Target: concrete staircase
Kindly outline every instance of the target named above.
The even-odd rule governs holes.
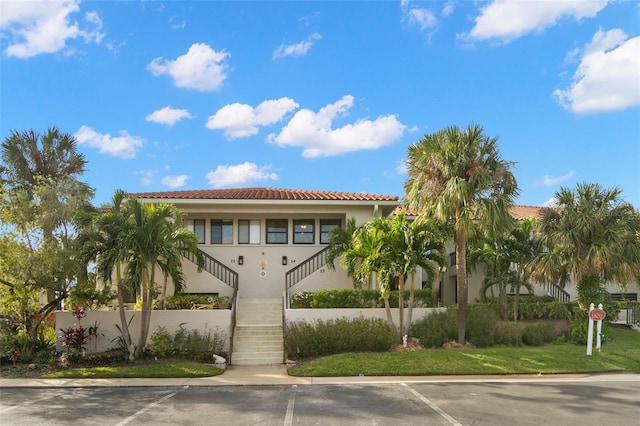
[[[231,363],[235,365],[259,365],[280,364],[284,363],[284,349],[282,315],[282,299],[239,299],[236,316],[236,326],[234,331],[233,348]]]

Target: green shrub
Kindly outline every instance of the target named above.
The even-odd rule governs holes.
[[[125,360],[129,353],[120,349],[113,349],[108,351],[96,353],[89,354],[85,355],[82,359],[82,363],[86,365],[95,366],[104,366],[115,365]]]
[[[509,346],[520,346],[522,342],[522,328],[518,323],[514,322],[498,322],[496,326],[495,333],[495,344],[499,344]]]
[[[488,305],[479,303],[470,305],[469,304],[466,328],[466,340],[474,345],[478,347],[486,347],[494,345],[497,340],[496,331],[499,318],[495,311]]]
[[[226,357],[224,350],[226,340],[224,334],[218,331],[214,332],[205,328],[204,332],[197,330],[189,330],[184,327],[184,324],[180,324],[172,337],[165,327],[158,327],[156,331],[150,336],[151,344],[149,349],[150,355],[160,357],[172,357],[190,359],[200,359],[205,358],[209,361],[214,353],[221,356]]]
[[[178,294],[171,296],[167,296],[165,300],[165,305],[168,310],[188,309],[192,309],[194,303],[203,305],[210,304],[212,305],[213,309],[230,309],[230,297],[204,294]]]
[[[434,312],[422,319],[415,322],[411,325],[411,335],[419,340],[422,345],[426,347],[440,347],[449,341],[457,339],[457,310],[450,308],[443,312]]]
[[[293,294],[291,303],[293,308],[306,308],[308,307],[318,309],[343,308],[384,308],[384,302],[378,290],[364,289],[360,290],[352,289],[332,289],[328,290],[319,290],[313,293],[307,292]],[[418,289],[414,291],[414,307],[430,307],[434,306],[432,299],[432,293],[430,289]],[[392,291],[389,298],[390,305],[393,309],[398,307],[398,291]],[[404,306],[408,308],[409,298],[409,290],[405,290],[404,295]]]
[[[536,324],[529,324],[524,328],[522,336],[522,340],[525,345],[532,346],[541,346],[546,343],[552,343],[557,336],[552,325],[541,323]]]
[[[369,319],[361,317],[350,320],[344,317],[339,319],[323,321],[319,320],[312,323],[301,321],[288,324],[285,328],[284,339],[285,351],[289,359],[300,359],[339,353],[352,352],[381,352],[388,351],[396,341],[396,332],[386,321],[379,319]]]

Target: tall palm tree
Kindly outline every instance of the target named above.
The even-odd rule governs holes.
[[[616,282],[623,285],[637,278],[640,273],[640,216],[633,206],[623,200],[621,190],[617,187],[606,189],[599,184],[589,183],[579,183],[574,190],[562,188],[555,194],[555,206],[543,209],[539,225],[539,231],[543,242],[547,248],[536,260],[535,275],[538,279],[563,284],[573,277],[580,293],[582,284],[586,282]],[[585,304],[590,303],[587,299],[580,301]]]
[[[345,228],[339,227],[332,229],[329,235],[328,247],[328,251],[325,264],[330,270],[335,270],[335,261],[341,257],[346,251],[352,248],[353,236],[358,228],[354,217],[347,219]],[[353,279],[354,288],[358,289],[362,287],[363,283],[358,281],[357,279]],[[347,269],[347,275],[353,278],[354,269]]]
[[[87,162],[84,156],[76,151],[76,139],[68,133],[62,133],[57,127],[50,127],[43,136],[34,130],[27,130],[20,132],[12,130],[10,136],[3,141],[1,148],[1,155],[4,166],[0,166],[0,177],[11,186],[27,187],[35,184],[38,178],[51,178],[55,180],[67,177],[77,177],[83,173]]]
[[[512,219],[508,211],[518,193],[517,183],[511,171],[512,163],[503,159],[498,148],[497,139],[485,135],[481,126],[472,124],[463,129],[456,126],[451,126],[432,134],[427,134],[419,141],[409,147],[407,160],[408,178],[405,184],[405,200],[407,207],[420,211],[435,218],[450,228],[454,237],[456,254],[458,310],[458,343],[465,343],[468,292],[466,262],[467,241],[477,232],[500,232],[511,225]]]
[[[142,304],[140,330],[138,345],[136,349],[136,356],[141,356],[148,336],[152,304],[152,291],[155,285],[156,269],[170,277],[176,292],[182,291],[185,283],[184,274],[182,270],[182,256],[188,253],[196,255],[202,264],[202,257],[198,247],[197,239],[194,233],[181,226],[184,214],[173,205],[164,203],[156,204],[146,204],[134,199],[128,199],[124,207],[129,211],[133,220],[133,225],[125,237],[125,245],[128,250],[127,262],[125,270],[125,277],[135,291],[140,295]]]
[[[103,283],[111,283],[115,272],[118,307],[121,325],[120,329],[125,343],[130,352],[130,356],[134,355],[134,348],[128,325],[125,310],[125,294],[130,293],[122,274],[122,269],[129,253],[126,244],[126,237],[131,230],[131,222],[128,217],[129,212],[122,208],[126,194],[123,190],[117,189],[112,198],[112,203],[108,210],[94,214],[84,225],[78,237],[81,249],[81,260],[86,269],[94,261],[97,275]]]
[[[399,317],[398,338],[408,333],[412,314],[415,285],[415,272],[417,267],[423,267],[430,281],[437,276],[437,265],[442,263],[442,244],[439,239],[432,222],[425,219],[419,219],[413,222],[408,222],[405,211],[401,211],[392,219],[378,218],[370,220],[354,234],[352,247],[345,252],[343,259],[343,264],[347,270],[355,271],[354,276],[360,280],[368,279],[370,273],[376,273],[380,284],[381,294],[384,300],[389,322],[393,325],[388,299],[392,280],[397,280],[399,293]],[[407,277],[411,277],[408,322],[404,317],[404,297],[405,285]]]

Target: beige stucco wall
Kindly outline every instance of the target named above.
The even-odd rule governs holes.
[[[226,340],[226,350],[230,348],[229,341],[231,334],[231,310],[156,310],[152,312],[147,343],[150,343],[150,336],[160,325],[165,327],[172,335],[182,323],[185,329],[192,330],[218,332],[224,333]],[[96,321],[99,325],[98,332],[97,346],[92,339],[86,347],[88,353],[101,352],[116,347],[116,341],[112,341],[121,335],[115,326],[120,325],[119,312],[115,311],[87,311],[87,316],[81,319],[81,323],[84,328],[94,325]],[[64,328],[77,326],[78,320],[74,317],[72,312],[59,310],[56,314],[56,330]],[[139,334],[141,311],[126,311],[127,319],[132,321],[129,327],[132,338],[136,344]],[[61,351],[63,350],[59,337],[56,344],[56,350]]]
[[[367,309],[289,309],[285,311],[285,319],[287,323],[302,321],[311,322],[319,320],[326,321],[332,319],[344,318],[353,319],[360,317],[373,318],[378,318],[383,320],[387,320],[386,311],[384,308],[369,308]],[[412,321],[413,323],[435,312],[446,311],[446,308],[413,308]],[[392,308],[391,312],[394,323],[398,326],[399,320],[399,313],[397,308]],[[407,319],[408,309],[404,309],[405,320]]]

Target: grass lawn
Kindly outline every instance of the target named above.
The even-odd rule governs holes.
[[[540,347],[497,347],[478,349],[432,349],[407,352],[363,353],[341,354],[319,358],[299,366],[289,368],[289,375],[302,377],[343,376],[393,376],[397,375],[418,376],[424,375],[519,374],[543,373],[547,374],[570,373],[627,371],[640,372],[640,333],[624,329],[615,328],[610,330],[599,354],[595,349],[592,356],[586,356],[586,346],[576,345],[570,343],[545,345]]]
[[[196,362],[174,362],[172,363],[131,365],[123,366],[86,367],[74,368],[47,373],[41,376],[43,378],[181,378],[204,377],[214,376],[222,374],[223,370],[210,365]]]

